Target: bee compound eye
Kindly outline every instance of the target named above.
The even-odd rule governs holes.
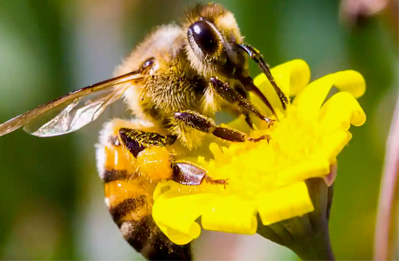
[[[218,50],[219,46],[219,39],[216,33],[213,29],[207,22],[203,21],[197,21],[189,27],[188,33],[188,37],[190,41],[190,44],[194,44],[202,51],[204,55],[210,55],[214,53]]]

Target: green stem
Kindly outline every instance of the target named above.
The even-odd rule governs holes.
[[[307,261],[334,261],[335,259],[332,249],[328,229],[326,232],[322,232],[318,234],[310,236],[304,240],[296,240],[299,242],[290,243],[288,247],[298,255],[302,260]]]
[[[329,229],[329,215],[332,202],[333,187],[328,187],[322,179],[317,178],[307,180],[308,191],[314,206],[314,211],[310,213],[306,214],[301,217],[296,217],[267,226],[262,225],[259,219],[258,233],[264,237],[276,243],[287,247],[296,253],[302,260],[313,261],[330,261],[335,260],[330,240]]]

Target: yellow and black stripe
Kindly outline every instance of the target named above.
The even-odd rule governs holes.
[[[189,245],[180,246],[173,243],[160,231],[152,217],[153,191],[157,183],[163,179],[172,177],[171,156],[164,145],[151,145],[143,144],[137,140],[147,138],[144,133],[126,129],[114,129],[108,138],[107,143],[103,143],[102,151],[97,152],[104,152],[104,169],[101,176],[105,189],[105,194],[110,214],[124,237],[131,246],[149,260],[191,260],[191,253]],[[149,135],[151,140],[155,141],[166,140],[171,141],[173,140],[155,134]],[[124,134],[124,140],[121,136],[121,130]],[[149,166],[148,162],[155,162]]]

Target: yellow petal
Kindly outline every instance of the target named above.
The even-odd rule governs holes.
[[[329,157],[324,154],[317,153],[308,158],[296,165],[283,169],[276,179],[276,181],[272,184],[282,186],[297,182],[302,181],[306,179],[316,177],[320,177],[329,174],[330,170],[330,164]]]
[[[271,72],[277,84],[286,96],[294,96],[304,88],[310,82],[310,69],[308,65],[304,60],[296,59],[277,66],[271,69]],[[281,108],[281,104],[277,94],[264,74],[259,74],[254,80],[255,85],[262,91],[274,108]],[[270,111],[263,104],[260,100],[251,94],[251,102],[258,105],[259,107],[264,109],[265,113],[269,115]]]
[[[215,194],[207,194],[209,193],[179,196],[173,192],[169,191],[160,195],[153,205],[153,218],[161,229],[162,231],[166,231],[167,236],[174,242],[178,244],[187,240],[197,238],[200,234],[201,230],[199,225],[195,221],[204,211],[207,206],[207,203],[211,201]]]
[[[257,229],[257,221],[255,216],[256,212],[256,205],[254,200],[248,200],[242,199],[234,195],[223,197],[218,197],[212,201],[212,207],[203,213],[201,221],[203,228],[209,230],[220,231],[243,234],[255,234]]]
[[[307,86],[310,81],[310,75],[311,75],[309,66],[305,61],[300,59],[297,59],[284,64],[283,63],[284,67],[288,67],[290,70],[290,81],[289,96],[292,97],[296,95]],[[278,71],[275,67],[273,71]]]
[[[189,235],[182,233],[170,228],[165,227],[162,225],[156,222],[156,223],[160,229],[170,240],[176,244],[180,245],[184,245],[189,243],[194,239],[198,237],[201,231],[201,230],[199,227],[198,230],[199,231],[197,237],[194,237],[194,238]]]
[[[318,150],[319,155],[328,156],[331,164],[335,164],[336,161],[336,157],[347,144],[350,141],[352,136],[350,132],[346,130],[337,130],[327,138],[325,140],[323,147]]]
[[[300,114],[307,116],[308,118],[312,118],[318,114],[320,108],[328,94],[330,90],[333,85],[333,81],[334,74],[330,74],[323,77],[312,82],[300,93],[296,97],[293,102],[293,105],[297,106],[299,110]]]
[[[314,208],[309,195],[305,182],[301,182],[296,184],[280,188],[272,192],[266,193],[261,193],[257,198],[257,208],[263,224],[267,225],[294,217],[301,216],[314,210]]]
[[[344,71],[341,71],[334,74],[334,85],[341,91],[345,91],[351,93],[355,98],[359,98],[360,97],[365,93],[366,89],[366,84],[364,78],[359,72],[352,70],[348,70]]]
[[[346,91],[352,94],[356,98],[362,96],[366,89],[364,78],[358,72],[351,70],[345,70],[347,71],[342,71],[332,74],[327,75],[311,83],[294,99],[293,104],[297,106],[300,112],[305,113],[309,119],[316,116],[329,93],[330,90],[333,85],[342,91]]]
[[[322,128],[323,133],[327,133],[330,131],[335,130],[340,128],[347,130],[350,128],[350,123],[356,126],[360,126],[364,124],[366,120],[366,116],[362,108],[353,95],[347,92],[339,92],[331,97],[322,107],[320,113],[319,117]]]

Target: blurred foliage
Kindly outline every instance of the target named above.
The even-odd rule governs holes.
[[[274,0],[220,1],[234,13],[246,41],[260,49],[271,66],[295,58],[302,58],[309,63],[314,78],[336,71],[352,68],[362,73],[367,80],[367,91],[360,101],[369,119],[363,127],[352,129],[354,138],[340,156],[330,224],[333,249],[338,260],[368,260],[372,258],[374,230],[378,196],[385,144],[395,102],[398,96],[398,44],[388,23],[379,16],[365,19],[361,25],[351,27],[339,21],[339,0],[278,1]],[[0,259],[13,260],[33,260],[142,259],[123,240],[104,207],[102,185],[96,174],[94,148],[101,122],[116,116],[115,111],[109,110],[101,120],[71,135],[43,139],[29,136],[20,130],[0,138],[0,173],[2,193],[0,200]],[[0,2],[0,122],[55,98],[69,91],[111,76],[113,69],[147,33],[154,26],[172,22],[182,17],[184,8],[197,1],[108,0],[98,1],[89,0],[55,1],[16,0]],[[266,259],[296,259],[292,253],[282,254],[279,246],[272,244],[267,250]],[[258,69],[252,65],[253,75]]]

